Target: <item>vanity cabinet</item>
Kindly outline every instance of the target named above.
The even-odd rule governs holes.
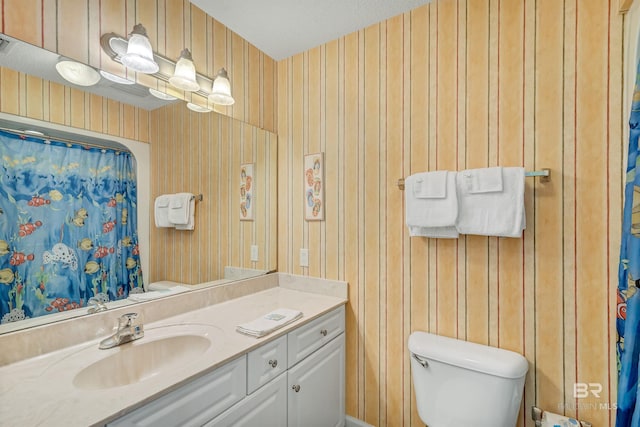
[[[179,426],[204,425],[208,427],[238,426],[275,427],[336,427],[345,426],[345,368],[344,305],[263,345],[203,376],[112,422],[108,426]]]

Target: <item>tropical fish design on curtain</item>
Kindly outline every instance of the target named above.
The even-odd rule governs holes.
[[[91,297],[103,302],[126,298],[132,290],[142,291],[142,273],[139,254],[136,215],[137,198],[135,160],[130,153],[21,136],[0,131],[0,314],[2,323],[83,307]]]
[[[630,119],[628,162],[624,198],[623,223],[621,244],[617,298],[617,315],[616,322],[618,338],[617,343],[618,389],[616,427],[635,427],[640,425],[640,401],[638,397],[638,378],[640,347],[640,294],[638,290],[640,275],[640,153],[638,143],[640,135],[640,69],[637,74]]]

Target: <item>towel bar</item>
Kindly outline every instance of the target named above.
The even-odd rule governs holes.
[[[525,177],[540,177],[540,182],[545,183],[550,182],[551,171],[548,167],[540,170],[530,171],[525,172]],[[405,181],[403,177],[397,181],[397,185],[400,190],[405,190]]]
[[[203,194],[197,194],[199,195],[194,195],[193,198],[197,201],[203,201]]]

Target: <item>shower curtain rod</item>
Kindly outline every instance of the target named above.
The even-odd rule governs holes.
[[[540,170],[528,171],[525,172],[525,177],[539,177],[541,183],[545,183],[550,182],[551,171],[550,168],[545,168]],[[400,190],[405,190],[405,180],[402,178],[397,180],[397,185]]]
[[[125,147],[119,148],[113,147],[106,145],[91,142],[87,142],[70,139],[62,137],[55,137],[49,136],[45,134],[41,135],[30,133],[24,130],[19,130],[0,126],[0,130],[17,135],[36,138],[43,140],[50,140],[69,143],[75,145],[86,146],[94,148],[110,150],[131,153],[129,149]]]

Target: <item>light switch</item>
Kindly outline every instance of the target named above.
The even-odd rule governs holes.
[[[251,261],[255,261],[256,263],[259,259],[258,245],[251,245],[251,252],[250,257],[251,255]]]
[[[300,266],[303,267],[308,267],[309,265],[309,250],[305,248],[301,248],[299,256],[300,260]]]

